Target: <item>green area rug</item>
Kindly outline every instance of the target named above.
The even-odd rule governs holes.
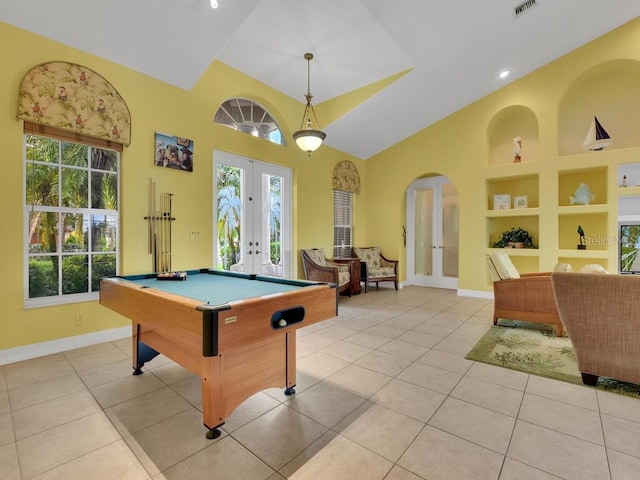
[[[491,327],[466,356],[467,359],[520,371],[527,373],[576,384],[583,385],[574,349],[568,337],[558,338],[552,330],[545,330],[545,325],[516,321],[508,321],[500,320],[499,325]],[[640,386],[618,381],[604,377],[600,377],[596,388],[626,395],[640,397]]]

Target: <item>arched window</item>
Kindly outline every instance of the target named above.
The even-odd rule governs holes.
[[[224,102],[219,108],[214,117],[214,122],[251,135],[257,137],[263,138],[279,145],[285,145],[284,138],[278,125],[268,111],[258,104],[250,100],[241,98],[233,98]]]

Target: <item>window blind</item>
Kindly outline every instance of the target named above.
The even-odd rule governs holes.
[[[334,257],[351,257],[352,237],[352,204],[353,194],[342,190],[334,190],[334,228],[333,249]]]

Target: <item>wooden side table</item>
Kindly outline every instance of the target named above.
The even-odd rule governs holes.
[[[332,260],[334,263],[343,264],[349,264],[350,281],[350,285],[349,290],[352,295],[361,294],[361,267],[359,258],[354,258],[350,257],[342,258],[339,257]]]

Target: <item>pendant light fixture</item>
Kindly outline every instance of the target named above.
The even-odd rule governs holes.
[[[308,84],[307,93],[305,94],[306,102],[301,125],[300,130],[296,131],[292,135],[298,146],[310,156],[312,152],[318,149],[327,135],[321,130],[313,107],[311,103],[312,96],[310,90],[310,62],[313,58],[313,53],[305,53],[304,57],[308,63]],[[312,116],[315,123],[312,122]]]

